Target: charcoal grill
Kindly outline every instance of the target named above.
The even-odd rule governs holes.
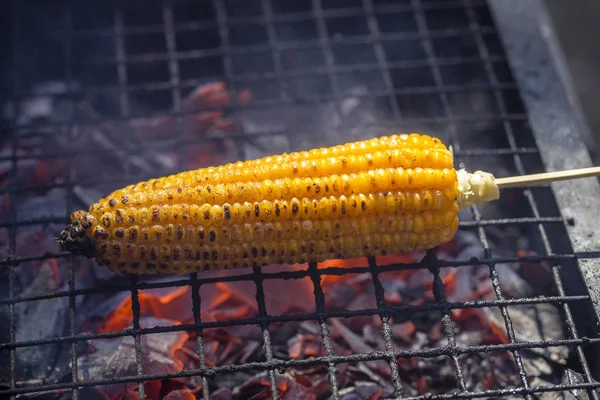
[[[52,7],[14,1],[6,11],[12,27],[12,63],[5,68],[6,115],[5,144],[10,150],[0,161],[7,166],[7,185],[0,190],[9,198],[0,227],[6,230],[6,250],[0,261],[0,307],[8,319],[0,334],[0,398],[88,398],[87,388],[134,381],[142,398],[149,380],[198,376],[203,387],[196,397],[211,399],[210,382],[220,376],[247,371],[267,371],[271,398],[278,398],[277,377],[291,367],[326,365],[331,398],[342,398],[345,392],[337,377],[341,365],[382,359],[389,365],[393,396],[417,399],[500,398],[539,398],[546,393],[574,393],[598,399],[599,312],[599,250],[594,227],[600,188],[592,178],[512,190],[513,202],[503,200],[495,212],[476,207],[461,221],[461,231],[475,231],[484,249],[484,258],[448,261],[431,251],[420,263],[378,266],[375,259],[351,268],[309,266],[301,270],[271,272],[259,269],[241,270],[228,277],[208,277],[200,273],[159,282],[133,276],[108,286],[78,287],[77,279],[80,260],[67,254],[30,247],[19,249],[19,233],[27,227],[66,223],[68,213],[107,191],[139,180],[188,168],[194,155],[191,145],[221,143],[223,136],[184,135],[185,117],[198,112],[185,109],[185,96],[196,86],[216,79],[224,81],[233,93],[249,87],[254,97],[248,105],[236,100],[227,109],[233,114],[240,113],[253,123],[237,123],[227,138],[235,145],[222,156],[224,161],[336,143],[391,131],[424,131],[440,136],[454,147],[457,161],[475,169],[481,166],[500,176],[591,166],[585,125],[576,107],[542,2],[514,0],[494,1],[362,0],[348,1],[229,1],[77,2],[66,0]],[[89,340],[133,336],[137,367],[134,375],[85,381],[78,373],[78,355]],[[176,372],[150,374],[143,370],[143,337],[153,333],[196,331],[200,367]],[[264,361],[211,366],[205,362],[204,330],[237,325],[262,329]],[[223,321],[201,320],[199,288],[219,282],[252,282],[256,288],[257,316]],[[129,292],[134,327],[117,332],[85,333],[77,332],[78,297]],[[192,287],[192,323],[155,327],[140,326],[140,290]],[[333,351],[330,319],[372,315],[381,319],[385,351],[339,355]],[[508,343],[479,346],[456,345],[452,311],[499,307],[508,337]],[[518,341],[508,310],[515,305],[554,304],[561,310],[568,337],[560,340]],[[447,357],[456,372],[456,384],[444,393],[410,395],[398,369],[398,359]],[[448,344],[442,347],[398,350],[392,342],[392,315],[426,312],[439,312]],[[303,359],[281,359],[273,351],[270,328],[275,323],[318,321],[325,355]],[[487,390],[472,390],[465,377],[464,360],[478,353],[510,351],[520,380],[514,385]],[[328,312],[320,278],[349,274],[369,275],[373,281],[376,307]],[[435,302],[424,305],[389,305],[380,279],[385,272],[427,268],[432,273]],[[522,351],[567,345],[571,350],[570,369],[579,373],[579,379],[534,387],[523,366]],[[18,350],[60,343],[70,345],[70,369],[59,381],[31,378],[23,382],[17,373]],[[52,308],[56,299],[64,299],[68,331],[54,337],[17,338],[16,316],[20,303],[45,302]],[[506,263],[550,264],[554,292],[541,296],[507,298],[500,281],[499,270]],[[271,315],[265,307],[265,285],[276,280],[308,279],[314,284],[315,311],[281,316]],[[470,265],[488,265],[495,300],[448,301],[440,271]],[[65,260],[66,288],[47,294],[22,295],[18,283],[23,264],[49,260]],[[515,226],[526,234],[536,255],[495,255],[490,247],[490,227],[505,229]],[[65,83],[45,98],[61,102],[45,120],[37,120],[14,104],[32,97],[32,84],[49,79]],[[159,140],[133,140],[131,119],[162,115],[173,118],[172,133]],[[82,129],[118,127],[120,150],[95,143],[79,149],[67,145]],[[28,182],[20,165],[41,160],[65,163],[66,179],[49,182]],[[53,189],[64,189],[63,214],[33,215],[22,203],[32,192],[45,197]],[[82,158],[119,153],[124,173],[95,171],[90,177],[73,172]],[[57,150],[21,154],[19,145],[31,139],[68,138]],[[176,163],[142,168],[135,155],[176,150]],[[76,110],[82,96],[94,103],[101,116]]]

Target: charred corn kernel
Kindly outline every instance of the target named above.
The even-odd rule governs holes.
[[[132,273],[187,273],[200,270],[323,261],[330,258],[353,258],[430,249],[451,239],[458,228],[459,209],[498,198],[498,190],[491,175],[479,171],[473,174],[454,169],[452,152],[438,139],[427,135],[411,134],[386,136],[332,147],[291,153],[200,169],[138,183],[115,191],[83,211],[73,212],[70,226],[61,233],[59,241],[65,250],[90,257],[114,270]]]

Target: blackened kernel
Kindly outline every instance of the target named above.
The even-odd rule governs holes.
[[[104,226],[108,228],[109,226],[110,228],[110,217],[108,215],[104,215],[103,218],[103,222]]]
[[[205,260],[209,259],[210,255],[206,250],[204,253],[203,251],[203,257]]]
[[[231,211],[229,205],[224,205],[224,215],[226,219],[230,219],[231,217]]]
[[[216,234],[212,229],[209,233],[209,239],[212,243],[213,242],[216,240]]]
[[[260,213],[260,208],[258,204],[255,204],[254,209],[254,213],[256,217],[259,217]]]
[[[129,200],[129,197],[127,195],[123,195],[121,199],[121,200],[123,204],[127,204]]]
[[[294,215],[298,213],[299,209],[298,205],[297,203],[293,203],[292,206],[292,212]]]
[[[247,259],[249,257],[249,253],[245,250],[244,249],[242,257],[245,259]]]
[[[116,256],[120,256],[121,254],[121,245],[118,243],[116,243],[112,245],[113,253]]]
[[[267,254],[267,249],[263,247],[262,246],[261,252],[261,254],[264,258]]]
[[[137,238],[138,234],[137,228],[131,228],[129,231],[129,240],[135,242]]]
[[[131,268],[134,269],[138,269],[140,265],[140,263],[138,262],[135,262],[131,263]]]
[[[168,268],[168,264],[166,263],[162,263],[159,265],[160,269],[165,270],[169,269]]]
[[[91,218],[88,215],[84,220],[82,224],[82,226],[84,229],[88,229],[91,228],[92,224]]]
[[[275,212],[278,217],[280,214],[280,208],[278,203],[276,203],[275,206]]]
[[[203,270],[205,271],[209,271],[212,270],[211,265],[209,263],[205,263],[203,266]]]
[[[152,263],[147,263],[146,266],[147,269],[150,270],[155,270],[156,268],[156,264]]]
[[[253,257],[257,257],[258,255],[258,249],[256,247],[252,247],[251,251],[253,256]]]
[[[181,256],[181,251],[179,247],[174,247],[173,250],[173,260],[178,261],[180,260]]]
[[[214,260],[218,260],[218,253],[215,249],[212,253],[212,259]]]
[[[210,218],[210,212],[209,210],[205,210],[204,214],[204,218],[205,220],[209,220]]]
[[[184,236],[184,229],[182,225],[177,225],[176,230],[176,236],[178,240],[182,240]]]
[[[173,197],[172,193],[169,192],[167,196],[168,201],[169,200],[172,200],[173,198]]]
[[[119,228],[115,230],[115,235],[119,238],[123,238],[124,236],[124,232],[122,228]]]
[[[159,221],[160,219],[160,208],[158,207],[153,207],[152,212],[152,221]]]
[[[129,216],[129,221],[130,223],[134,223],[135,221],[135,217],[133,216]]]
[[[357,203],[356,200],[353,200],[352,205],[353,208],[356,208],[357,207]]]
[[[203,228],[201,226],[198,231],[199,238],[202,240],[204,240],[205,236],[205,232]]]
[[[98,253],[102,255],[106,254],[108,250],[108,245],[106,242],[98,247]]]
[[[146,260],[147,256],[147,248],[144,246],[140,246],[140,260]]]
[[[152,260],[158,260],[158,254],[156,248],[157,247],[153,247],[155,246],[151,247],[150,258]]]
[[[182,188],[180,187],[177,189],[178,193],[182,193]]]
[[[103,229],[99,227],[94,233],[94,239],[99,239],[99,238],[103,239],[107,239],[109,236],[107,232]]]
[[[109,202],[109,205],[112,207],[114,207],[117,203],[115,199],[111,199]]]
[[[364,212],[366,210],[367,206],[365,201],[363,199],[361,202],[361,208]]]

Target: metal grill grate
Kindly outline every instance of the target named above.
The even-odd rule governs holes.
[[[142,151],[177,149],[179,163],[173,170],[187,169],[191,144],[217,142],[221,138],[187,137],[184,133],[185,116],[195,113],[183,109],[184,93],[212,78],[223,79],[234,93],[250,86],[257,97],[248,105],[233,104],[232,112],[265,111],[284,115],[304,106],[311,110],[335,102],[334,112],[344,113],[339,103],[349,96],[345,75],[352,74],[356,82],[374,86],[352,98],[375,101],[390,114],[390,121],[362,123],[363,133],[348,134],[366,137],[386,123],[396,129],[426,130],[442,136],[455,150],[456,161],[472,168],[497,160],[500,173],[526,174],[543,170],[540,153],[528,124],[531,118],[521,104],[519,86],[511,77],[497,31],[484,1],[387,1],[367,0],[340,2],[320,0],[291,2],[286,6],[271,0],[240,2],[192,2],[176,1],[152,2],[132,11],[122,2],[99,2],[85,11],[106,22],[106,26],[80,29],[79,21],[91,21],[75,3],[67,0],[53,11],[62,19],[56,23],[62,53],[49,59],[42,69],[69,82],[92,70],[96,75],[65,95],[72,112],[76,107],[75,96],[112,94],[118,108],[101,119],[56,121],[38,126],[17,121],[18,113],[14,111],[7,142],[13,151],[0,162],[9,164],[10,184],[1,191],[11,199],[6,219],[0,225],[8,231],[8,252],[0,259],[1,278],[7,277],[8,294],[0,296],[0,307],[8,310],[8,340],[0,342],[0,355],[8,354],[8,380],[0,380],[0,395],[15,399],[24,394],[72,393],[74,399],[82,398],[82,388],[137,381],[141,399],[145,392],[144,381],[200,375],[203,388],[198,397],[210,399],[209,381],[219,375],[243,371],[268,371],[272,399],[278,398],[276,376],[291,367],[326,365],[332,398],[340,399],[339,365],[382,359],[389,364],[395,396],[404,398],[405,390],[397,364],[398,359],[448,357],[455,369],[457,386],[446,394],[407,396],[412,399],[446,399],[519,396],[533,399],[541,393],[580,389],[596,400],[600,384],[595,381],[585,353],[600,342],[593,331],[579,324],[578,314],[595,315],[589,293],[571,282],[579,280],[578,261],[597,258],[597,252],[575,253],[567,243],[566,222],[546,187],[532,187],[513,191],[528,210],[511,215],[510,204],[503,214],[486,218],[486,210],[475,207],[460,225],[461,231],[475,231],[484,249],[484,259],[446,261],[430,251],[421,263],[380,266],[371,258],[366,266],[347,268],[309,266],[306,270],[267,273],[257,268],[225,277],[203,277],[201,273],[165,282],[143,282],[132,276],[123,283],[108,287],[76,288],[78,259],[63,253],[18,253],[17,236],[22,227],[66,222],[66,216],[31,218],[21,215],[19,199],[55,188],[66,188],[66,210],[72,211],[79,198],[77,187],[115,188],[148,177],[148,172],[136,172],[131,157]],[[114,149],[68,149],[24,155],[18,152],[22,140],[59,134],[71,138],[84,126],[108,126],[112,123],[122,128],[124,174],[81,179],[72,174],[75,158],[115,153]],[[92,381],[79,379],[77,351],[90,339],[134,337],[137,375]],[[265,361],[211,367],[206,364],[202,332],[209,328],[259,325],[264,343]],[[161,374],[148,374],[142,369],[142,337],[153,333],[196,331],[200,368]],[[77,333],[77,296],[114,293],[130,291],[134,327],[117,332]],[[199,288],[218,282],[245,282],[255,283],[258,316],[210,323],[201,320]],[[192,288],[193,324],[140,328],[140,290],[186,286]],[[71,380],[30,384],[17,381],[17,349],[68,342],[71,347]],[[573,351],[584,382],[532,387],[523,365],[521,351],[567,345]],[[16,305],[59,298],[68,299],[69,332],[64,336],[20,341],[16,339]],[[508,308],[528,304],[553,304],[562,309],[569,337],[563,340],[518,342]],[[381,320],[385,351],[336,356],[330,334],[330,319],[378,315]],[[470,389],[463,372],[464,358],[481,352],[512,352],[520,380],[518,386],[475,392]],[[456,345],[452,310],[499,307],[508,335],[509,343],[480,346]],[[403,313],[408,316],[433,311],[441,313],[447,347],[397,351],[392,341],[391,314]],[[307,359],[279,359],[273,354],[269,326],[292,321],[318,321],[326,355]],[[550,263],[556,294],[537,297],[507,298],[501,286],[497,265],[517,262]],[[373,282],[377,307],[343,311],[326,311],[321,277],[368,273]],[[428,268],[433,276],[434,303],[422,305],[388,305],[380,278],[385,272]],[[68,290],[27,297],[18,294],[16,270],[26,262],[68,258]],[[310,279],[314,286],[315,312],[291,315],[269,315],[265,305],[265,281]],[[443,269],[487,264],[496,300],[448,301],[440,273]],[[127,121],[157,113],[137,113],[131,99],[145,96],[160,107],[167,105],[178,122],[171,138],[137,143],[129,138]],[[249,143],[284,135],[293,151],[314,142],[324,146],[343,137],[322,137],[301,125],[257,129],[250,133],[237,123],[235,132],[228,136],[236,144],[233,158],[246,158]],[[30,78],[21,41],[32,13],[16,0],[12,6],[14,64],[11,70],[11,100],[26,98]],[[517,226],[529,234],[541,255],[520,257],[492,255],[488,227],[505,228]],[[21,183],[19,167],[24,161],[39,160],[66,160],[67,181],[49,184]],[[481,93],[490,113],[457,110],[460,96]],[[76,54],[78,39],[112,44],[101,54]],[[290,56],[304,51],[322,54],[317,63],[290,69]],[[298,24],[298,30],[308,29],[307,39],[281,38],[281,24]],[[371,55],[347,61],[340,56],[340,46],[352,46]],[[197,48],[182,44],[186,34],[204,35]],[[236,33],[239,26],[260,31],[253,36]],[[480,75],[467,84],[461,68]],[[406,57],[394,57],[393,49],[411,48]],[[254,56],[257,64],[271,64],[272,70],[253,70]],[[147,38],[136,43],[143,51],[132,51],[135,35]],[[163,43],[162,50],[144,48],[155,41]],[[485,134],[470,135],[464,132],[479,129],[485,124]],[[332,20],[348,20],[346,32]],[[102,76],[105,67],[115,76]],[[565,288],[564,276],[569,275],[569,288]],[[135,15],[139,25],[127,21]],[[410,22],[401,26],[392,19]],[[239,57],[247,58],[247,68]],[[273,92],[264,88],[275,84]],[[328,89],[314,90],[324,84]]]

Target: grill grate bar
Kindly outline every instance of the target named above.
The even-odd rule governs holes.
[[[181,51],[177,53],[177,60],[181,59],[200,58],[222,56],[229,54],[241,55],[255,53],[267,52],[272,50],[268,45],[262,44],[254,45],[239,45],[223,46],[212,49]],[[472,32],[467,28],[449,28],[438,30],[431,30],[422,33],[416,32],[386,33],[380,37],[380,41],[424,40],[453,37],[469,36]],[[140,63],[162,61],[168,61],[168,56],[161,52],[147,52],[143,54],[129,55],[125,61],[131,63]],[[319,45],[320,39],[308,39],[306,40],[286,41],[285,48],[291,50],[311,49]],[[335,43],[341,44],[370,44],[373,40],[370,35],[347,37]],[[110,57],[93,59],[91,64],[112,64],[116,61]],[[480,33],[485,35],[495,33],[495,28],[491,26],[480,27]],[[90,61],[86,61],[85,65],[89,65]],[[227,25],[220,25],[222,27]]]
[[[71,65],[72,55],[71,51],[72,41],[72,30],[71,0],[64,0],[65,6],[64,23],[67,34],[65,38],[63,49],[65,61],[65,78],[69,85],[69,90],[71,85],[73,73]],[[69,256],[67,261],[68,275],[67,279],[69,291],[69,321],[69,333],[72,337],[77,334],[76,325],[76,317],[77,313],[76,300],[76,296],[72,293],[75,288],[75,256]],[[71,363],[71,376],[72,382],[76,383],[79,381],[78,370],[78,360],[77,356],[78,352],[79,342],[72,342],[70,351]],[[69,212],[72,208],[72,202],[73,194],[72,187],[68,186],[65,195],[65,199],[67,214],[65,219],[69,219]],[[72,157],[65,160],[67,174],[66,178],[69,183],[72,179]],[[73,388],[72,395],[74,400],[79,400],[79,392],[78,388]],[[72,113],[74,110],[74,103],[68,102]],[[70,128],[67,133],[72,137],[74,129]]]
[[[256,287],[256,298],[259,316],[263,318],[259,325],[262,331],[263,337],[263,348],[265,352],[265,357],[268,364],[272,364],[274,359],[273,356],[273,350],[271,342],[270,334],[268,330],[270,317],[267,312],[266,307],[262,273],[260,268],[257,267],[253,269],[254,282]],[[275,400],[279,399],[275,377],[275,373],[274,369],[269,369],[268,371],[271,393],[271,398]]]
[[[386,350],[387,360],[389,364],[391,372],[391,378],[394,388],[396,397],[404,397],[404,389],[400,377],[397,362],[393,352],[394,350],[392,334],[392,329],[390,325],[390,313],[380,313],[380,318],[382,322],[382,333],[384,338]],[[385,290],[379,278],[379,273],[375,257],[369,257],[368,262],[371,269],[371,274],[373,282],[376,299],[377,309],[385,309],[388,305],[385,299]]]
[[[199,295],[199,292],[201,284],[197,278],[197,273],[191,274],[192,302],[192,310],[194,318],[194,322],[197,326],[201,324],[201,299]],[[197,353],[199,357],[200,369],[204,371],[208,369],[206,362],[202,333],[202,329],[196,328]],[[202,375],[201,379],[203,400],[210,400],[210,394],[208,385],[208,381],[205,375]]]
[[[484,67],[489,80],[493,83],[498,83],[492,65],[485,60],[488,53],[486,45],[478,31],[479,25],[475,16],[469,6],[469,0],[462,1],[464,2],[467,14],[474,35],[478,50],[484,62]],[[511,343],[516,343],[516,337],[512,321],[508,311],[507,307],[501,305],[500,310],[505,326],[508,338]],[[495,264],[492,263],[488,264],[494,292],[498,300],[505,300]],[[525,389],[530,389],[528,380],[520,353],[516,349],[512,353],[515,361],[520,379],[522,384]],[[491,251],[485,230],[479,226],[478,231],[481,242],[484,246],[485,258],[491,257]],[[500,110],[504,110],[503,98],[501,92],[494,88],[494,96],[497,105]],[[472,211],[476,221],[481,220],[481,213],[478,207],[472,207]],[[517,167],[520,173],[524,173],[522,165],[517,155],[514,155],[515,161],[519,161]],[[531,399],[531,395],[527,394],[524,398]],[[509,139],[512,148],[516,147]],[[504,123],[505,132],[507,127]],[[536,213],[535,217],[540,217]]]
[[[471,23],[479,50],[484,61],[489,54],[485,45],[483,39],[478,31],[479,25],[475,17],[475,13],[469,0],[462,0],[465,5],[467,14]],[[567,322],[569,326],[568,333],[571,338],[577,339],[577,333],[569,306],[565,302],[563,309],[567,318]],[[589,367],[583,353],[581,346],[577,346],[576,349],[579,361],[585,373],[585,378],[587,382],[591,382],[591,377]],[[547,254],[554,254],[552,247],[548,238],[546,230],[543,224],[538,224],[538,228]],[[530,189],[526,189],[524,193],[533,212],[534,217],[538,218],[540,214],[536,201]],[[517,147],[514,133],[511,124],[502,123],[511,148]],[[498,83],[498,79],[492,65],[488,61],[484,62],[486,72],[492,84]],[[555,285],[560,294],[564,294],[564,290],[558,272],[557,266],[554,264],[552,268]],[[506,111],[503,95],[500,90],[495,89],[494,93],[500,112]],[[525,174],[526,172],[520,155],[514,154],[514,158],[517,169],[520,174]],[[588,393],[593,399],[598,400],[598,394],[594,391],[588,389]]]
[[[520,262],[539,263],[546,261],[552,262],[581,259],[588,259],[600,257],[600,252],[583,252],[581,253],[556,254],[544,256],[536,256],[514,257],[497,258],[478,260],[480,259],[473,259],[462,261],[454,261],[440,260],[440,267],[456,267],[481,264],[484,263],[492,263],[496,264],[501,263]],[[17,257],[0,260],[0,265],[12,265],[19,264],[30,261],[35,261],[53,258],[63,258],[68,257],[69,253],[64,252],[57,254],[46,254],[37,256]],[[368,272],[368,268],[364,267],[338,268],[332,267],[320,269],[322,275],[343,275],[345,270],[349,273],[363,273]],[[382,271],[394,271],[414,269],[422,267],[418,264],[393,264],[379,267]],[[289,271],[291,272],[269,273],[263,275],[276,279],[280,277],[288,278],[300,275],[306,277],[306,271]],[[244,280],[244,275],[219,278],[207,278],[202,282],[217,281]],[[154,284],[150,283],[146,285],[153,286],[160,287],[160,284]],[[10,302],[10,299],[0,301],[1,302]]]
[[[179,22],[175,28],[175,32],[183,32],[193,30],[205,30],[218,28],[223,22],[217,18],[216,22],[206,20],[192,21],[185,21]],[[364,16],[363,11],[358,7],[346,7],[348,8],[328,9],[323,9],[323,15],[328,18],[333,18],[359,16]],[[137,26],[133,25],[126,27],[124,33],[129,35],[159,33],[162,32],[162,25],[155,25]],[[298,12],[289,12],[277,15],[277,22],[296,22],[310,19],[313,15],[309,12],[302,11]],[[423,9],[429,11],[453,10],[462,8],[461,4],[450,3],[442,1],[423,3]],[[266,17],[262,16],[248,16],[246,17],[233,17],[228,19],[229,25],[250,24],[261,24],[265,23]],[[410,5],[383,4],[379,4],[375,6],[376,13],[390,13],[411,11]],[[78,36],[112,36],[112,30],[99,28],[101,29],[80,29],[76,32]],[[472,5],[475,7],[485,7],[485,2],[480,0],[475,4]]]
[[[452,349],[447,347],[409,351],[394,352],[394,358],[408,358],[413,357],[426,358],[487,352],[504,351],[510,351],[516,349],[524,349],[545,348],[557,346],[566,346],[600,344],[600,338],[583,338],[578,340],[570,339],[553,341],[523,342],[512,344],[488,345],[468,347],[456,347]],[[276,359],[271,363],[259,362],[211,367],[211,375],[256,370],[281,369],[296,367],[319,365],[334,365],[342,363],[353,363],[378,360],[386,360],[386,352],[377,351],[370,353],[364,353],[347,356],[334,356],[316,357],[308,359],[280,360]],[[77,384],[71,383],[66,383],[43,385],[32,387],[22,387],[2,392],[13,394],[83,387],[97,386],[109,384],[136,382],[191,376],[206,375],[206,370],[200,369],[186,370],[176,373],[152,374],[91,381],[81,381]],[[600,382],[568,385],[540,386],[533,388],[517,388],[494,391],[487,391],[477,392],[472,394],[468,392],[443,395],[439,398],[467,398],[506,393],[535,393],[547,391],[558,391],[578,388],[585,389],[591,389],[600,388]],[[426,399],[436,397],[428,394],[417,398]]]
[[[429,29],[425,14],[422,8],[421,0],[411,0],[411,5],[413,9],[420,36],[422,37],[421,42],[430,65],[430,69],[435,83],[437,92],[443,107],[444,115],[449,118],[448,131],[449,137],[448,141],[450,146],[454,149],[461,149],[456,136],[456,128],[453,114],[447,94],[439,66],[437,65],[435,51],[431,40],[427,33]],[[442,319],[443,330],[448,342],[448,347],[452,349],[456,347],[456,342],[454,334],[454,327],[451,316],[451,310],[446,307],[442,311],[443,314]],[[440,268],[434,264],[430,269],[434,276],[433,287],[432,288],[436,301],[446,303],[446,297],[443,284],[440,275]],[[466,382],[457,354],[451,353],[450,356],[454,365],[459,388],[461,392],[467,391]],[[433,252],[429,252],[427,258],[432,257],[432,260],[437,260]]]
[[[429,268],[434,276],[432,290],[435,298],[438,303],[443,304],[440,310],[443,314],[443,315],[441,320],[444,332],[448,342],[447,348],[448,352],[447,356],[451,358],[456,369],[456,374],[459,388],[461,392],[466,392],[467,388],[466,381],[463,370],[458,357],[455,335],[454,334],[454,325],[451,318],[452,314],[446,298],[443,281],[440,276],[440,268],[437,262],[437,257],[434,251],[429,251],[426,257],[428,258],[432,265]]]
[[[454,116],[454,122],[471,123],[502,121],[527,121],[527,114],[515,113],[499,113],[497,114],[487,114]],[[425,124],[444,124],[448,123],[450,119],[442,116],[438,117],[410,118],[406,118],[398,124],[397,130],[415,123]],[[292,101],[281,104],[280,102],[258,101],[251,102],[253,103],[243,106],[248,109],[261,109],[267,107],[273,111],[291,105]],[[89,126],[112,122],[122,122],[128,120],[134,120],[138,117],[107,117],[100,120],[92,122],[84,121],[77,124],[82,127]],[[293,101],[293,105],[312,104],[317,100],[325,101],[328,100],[337,100],[334,96],[324,95],[318,98],[305,99],[299,98]],[[177,113],[176,112],[162,113],[147,113],[144,118],[186,115],[191,115],[195,114],[193,111]],[[385,91],[372,90],[370,94],[366,95],[358,93],[353,97],[360,98],[372,98],[393,95]],[[163,147],[171,143],[176,143],[177,139],[171,140],[148,142],[148,150],[159,144]],[[68,124],[64,122],[50,122],[44,126],[48,128],[61,129],[67,128]],[[48,134],[37,133],[29,133],[18,134],[20,139],[43,137],[48,136]],[[23,126],[15,126],[12,132],[26,131],[31,130],[31,127]],[[277,130],[271,130],[262,134],[271,134],[285,133],[285,131]],[[376,127],[380,125],[368,122],[362,125],[366,128]],[[212,107],[204,107],[205,111],[212,110]],[[198,140],[201,142],[209,139]],[[229,137],[236,138],[235,136],[227,136]]]
[[[564,297],[557,296],[553,297],[497,300],[462,302],[434,303],[416,306],[410,305],[398,305],[381,308],[354,310],[332,312],[318,311],[316,313],[298,314],[291,316],[261,316],[244,319],[235,319],[218,322],[207,322],[196,324],[182,324],[174,326],[162,326],[150,328],[144,328],[137,330],[142,334],[173,332],[196,329],[220,328],[234,326],[255,325],[265,321],[272,323],[280,323],[284,322],[316,320],[324,316],[328,318],[347,318],[361,316],[378,315],[395,312],[413,313],[421,311],[444,311],[446,307],[450,309],[483,308],[532,304],[558,304],[566,302],[589,301],[589,296],[574,296]],[[14,348],[52,344],[106,338],[122,337],[133,334],[136,329],[127,329],[117,332],[112,332],[76,335],[71,337],[64,337],[4,343],[0,344],[0,350]],[[141,285],[137,285],[139,290]],[[586,344],[588,339],[585,339]]]
[[[181,92],[180,89],[181,88],[179,68],[176,56],[175,24],[174,19],[171,0],[165,0],[163,7],[164,33],[168,56],[168,66],[170,79],[169,84],[171,91],[171,96],[173,104],[173,109],[177,114],[182,112]],[[183,123],[183,119],[180,115],[175,118],[176,124],[176,131],[174,135],[179,137],[180,142],[185,140],[185,133]],[[178,157],[177,162],[179,166],[185,166],[188,153],[187,146],[178,146]]]
[[[364,10],[364,14],[366,18],[370,33],[373,38],[373,48],[377,61],[378,70],[382,76],[386,90],[390,92],[394,92],[394,86],[390,72],[391,63],[387,59],[383,45],[380,39],[383,34],[382,33],[377,22],[373,0],[363,0],[362,2]],[[393,97],[389,97],[389,102],[392,113],[395,120],[402,120],[402,114],[400,111],[397,101]],[[352,71],[356,71],[360,69],[353,65]],[[341,71],[339,65],[337,71]]]
[[[333,96],[336,102],[334,109],[337,114],[336,118],[343,118],[343,113],[341,109],[341,100],[345,97],[341,92],[339,83],[336,74],[336,68],[335,57],[329,41],[329,37],[325,20],[324,12],[321,0],[311,0],[314,20],[316,21],[317,35],[319,39],[318,41],[318,45],[323,55],[325,61],[327,74]]]
[[[142,351],[140,325],[140,314],[141,308],[139,300],[139,291],[137,287],[138,277],[132,274],[130,277],[131,287],[132,312],[133,320],[133,326],[132,335],[134,339],[135,354],[137,374],[138,377],[143,376]],[[140,398],[144,398],[145,390],[143,380],[138,382],[138,390]]]
[[[237,100],[237,95],[234,77],[235,76],[233,62],[232,58],[234,46],[230,44],[228,28],[228,18],[224,3],[218,0],[214,0],[213,2],[217,18],[220,21],[219,26],[219,35],[223,49],[223,60],[225,76],[227,81],[227,85],[232,95],[232,107],[236,108],[240,107]],[[240,136],[234,138],[231,134],[227,136],[236,143],[237,157],[240,161],[246,159],[244,147],[243,145],[245,133],[242,126],[238,123],[234,123],[235,133]],[[209,110],[209,107],[203,107],[204,110]]]
[[[120,117],[125,119],[130,118],[131,110],[127,88],[128,82],[127,69],[125,63],[126,55],[124,37],[123,31],[125,27],[123,13],[119,0],[114,0],[113,4],[114,12],[113,18],[114,20],[114,36],[115,54],[117,61],[118,91],[119,107]],[[126,156],[122,158],[124,173],[126,179],[130,174],[130,157]],[[132,135],[128,134],[130,131],[127,125],[122,128],[126,130],[123,140],[126,145],[130,143]],[[74,152],[67,157],[71,158],[78,153]],[[95,128],[93,124],[90,124],[91,129]],[[129,146],[123,146],[126,148]]]
[[[563,309],[568,327],[567,331],[572,339],[578,339],[579,337],[571,310],[567,303],[562,303]],[[584,372],[584,376],[586,383],[590,383],[594,382],[591,372],[583,351],[582,346],[576,346],[577,357],[581,365]],[[552,270],[553,278],[558,291],[561,296],[565,294],[565,291],[560,277],[559,266],[553,265]],[[595,390],[587,390],[587,394],[594,400],[598,400],[600,394]]]
[[[20,100],[17,94],[20,88],[19,59],[17,40],[22,30],[20,25],[21,3],[13,2],[14,12],[14,19],[12,31],[13,37],[12,87],[13,93],[13,98],[16,105]],[[8,234],[8,257],[14,257],[16,254],[16,224],[17,214],[16,203],[17,195],[16,184],[10,186],[9,194],[10,198],[9,211],[9,217],[11,225]],[[16,182],[17,176],[17,160],[16,156],[18,145],[18,138],[14,133],[10,139],[11,147],[11,170],[9,174],[12,182]],[[14,304],[9,304],[9,342],[16,342],[16,313]],[[16,389],[16,348],[9,349],[10,367],[10,390]],[[15,265],[8,265],[8,270],[9,298],[14,298],[16,290],[16,280]],[[18,117],[17,106],[13,108],[12,122],[16,124]],[[9,399],[14,400],[14,394]]]
[[[321,274],[320,274],[316,263],[309,263],[309,275],[312,281],[314,288],[316,311],[316,318],[310,318],[314,320],[318,320],[320,327],[323,346],[325,353],[325,359],[327,359],[328,375],[332,394],[331,397],[336,400],[339,400],[340,397],[337,378],[338,371],[334,362],[330,361],[334,356],[330,334],[327,319],[332,313],[327,313],[325,309],[325,299],[321,284]]]
[[[239,83],[248,83],[275,80],[280,77],[293,78],[327,75],[327,67],[301,67],[277,72],[276,68],[274,72],[265,71],[248,73],[238,73],[232,78]],[[364,62],[348,65],[336,65],[336,72],[341,73],[380,71],[381,65],[379,61],[375,63]],[[159,90],[170,89],[172,86],[171,82],[154,81],[142,83],[129,83],[126,87],[128,92]],[[425,67],[430,65],[427,59],[415,59],[411,60],[385,61],[387,69],[400,69]],[[440,66],[446,66],[467,65],[480,62],[479,57],[438,57],[435,62]],[[215,76],[201,79],[188,78],[179,80],[179,89],[185,89],[194,88],[204,83],[208,80],[218,80],[222,76]],[[120,85],[113,85],[109,84],[101,86],[90,86],[85,88],[85,93],[110,93],[120,89]],[[116,61],[113,60],[110,64],[116,64],[120,71],[125,71],[126,61],[117,55]],[[490,55],[489,61],[493,63],[506,63],[505,59],[499,55]],[[173,58],[177,61],[203,57],[184,57],[179,53],[175,53]],[[514,83],[502,82],[501,87],[510,89],[517,88]],[[381,44],[379,37],[384,34],[374,34],[373,42]],[[280,48],[287,48],[284,44],[278,43],[275,52]],[[93,62],[87,61],[85,66],[92,66]],[[35,95],[26,91],[22,95]],[[398,90],[392,86],[386,90]],[[77,88],[73,88],[73,92],[77,94]],[[49,95],[59,97],[62,95]],[[385,59],[385,52],[382,57]]]

